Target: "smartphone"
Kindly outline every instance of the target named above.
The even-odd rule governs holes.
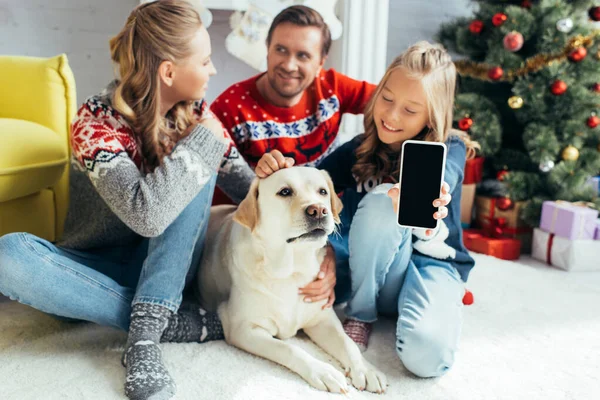
[[[439,222],[432,216],[440,207],[433,207],[433,201],[440,197],[441,187],[443,183],[447,149],[445,143],[408,140],[403,143],[400,164],[399,182],[400,186],[399,203],[397,219],[398,224],[405,227],[429,229],[435,229]]]

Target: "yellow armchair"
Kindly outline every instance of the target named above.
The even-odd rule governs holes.
[[[0,56],[0,157],[0,236],[7,233],[21,231],[31,233],[50,241],[57,241],[61,236],[68,205],[69,173],[68,164],[70,152],[69,141],[70,124],[76,112],[76,98],[74,78],[65,54],[50,58],[40,58],[16,56]]]

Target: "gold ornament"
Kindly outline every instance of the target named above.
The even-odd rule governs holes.
[[[569,145],[563,150],[562,155],[563,160],[568,161],[575,161],[578,159],[579,155],[579,150],[573,146]]]
[[[509,106],[513,109],[518,109],[522,107],[524,103],[523,99],[521,97],[517,96],[513,96],[509,98],[508,101]]]
[[[542,53],[526,59],[520,68],[509,70],[504,70],[505,74],[498,80],[502,81],[511,82],[519,78],[538,71],[547,66],[555,64],[559,62],[564,62],[568,60],[568,55],[575,49],[579,47],[591,47],[594,43],[594,39],[600,38],[600,29],[592,31],[588,36],[577,35],[570,40],[561,52],[552,54],[546,53]],[[482,63],[478,63],[468,60],[459,60],[455,62],[457,70],[460,75],[487,81],[492,81],[488,76],[488,72],[493,66]],[[600,52],[599,50],[597,56],[600,61]]]

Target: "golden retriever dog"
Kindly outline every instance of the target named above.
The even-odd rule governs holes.
[[[254,181],[247,196],[237,208],[233,206],[215,206],[212,210],[197,282],[198,295],[202,304],[209,310],[217,310],[222,321],[225,337],[228,343],[248,352],[280,364],[297,373],[316,389],[344,394],[349,390],[345,375],[330,364],[317,359],[301,348],[286,341],[301,329],[320,347],[340,362],[355,388],[380,393],[386,391],[387,383],[384,375],[365,360],[356,344],[345,334],[340,321],[332,308],[321,309],[328,299],[306,304],[297,290],[315,280],[325,253],[327,238],[334,230],[342,205],[335,193],[330,177],[326,172],[306,167],[293,167],[280,170],[264,179]]]

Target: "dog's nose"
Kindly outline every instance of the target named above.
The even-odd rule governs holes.
[[[315,220],[319,220],[323,218],[328,214],[328,210],[327,209],[324,205],[320,204],[314,204],[309,206],[308,206],[305,211],[307,216],[311,219]]]

